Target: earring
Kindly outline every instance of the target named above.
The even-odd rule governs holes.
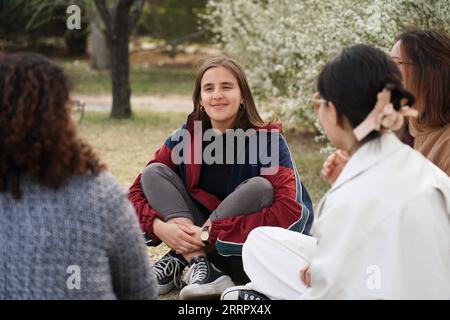
[[[204,106],[200,105],[200,110],[201,112],[205,112],[205,110]]]
[[[239,109],[241,110],[245,109],[245,105],[242,103],[241,102]]]

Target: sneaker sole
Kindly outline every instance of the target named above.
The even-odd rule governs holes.
[[[200,300],[215,299],[219,299],[223,291],[235,285],[229,276],[225,275],[220,277],[214,281],[210,283],[201,285],[195,284],[184,287],[180,292],[180,300]]]
[[[242,286],[238,286],[227,288],[226,291],[225,289],[221,295],[220,300],[239,300],[239,294],[241,290],[249,290],[249,288],[247,286],[243,285]]]
[[[175,286],[173,282],[170,282],[170,283],[162,285],[158,284],[158,295],[164,295],[170,292]]]

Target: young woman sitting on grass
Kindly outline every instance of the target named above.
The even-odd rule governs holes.
[[[129,199],[133,202],[149,245],[154,246],[164,242],[171,250],[155,264],[160,294],[165,294],[181,282],[180,277],[182,270],[189,264],[189,271],[185,279],[186,285],[180,292],[180,299],[218,298],[224,289],[234,285],[233,281],[244,282],[248,280],[242,268],[241,250],[249,232],[259,226],[276,226],[308,234],[312,223],[313,215],[311,201],[307,191],[301,181],[285,140],[281,134],[279,125],[265,123],[258,113],[242,67],[233,59],[226,57],[214,57],[207,60],[201,67],[197,75],[193,97],[194,109],[181,129],[168,138],[130,188]]]

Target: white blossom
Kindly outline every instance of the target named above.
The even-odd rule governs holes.
[[[209,0],[207,6],[208,12],[204,17],[206,27],[216,35],[218,40],[217,44],[227,53],[239,59],[245,67],[253,91],[260,106],[279,115],[284,122],[290,122],[298,125],[314,123],[313,114],[307,100],[315,90],[316,78],[321,69],[326,62],[345,47],[360,43],[370,44],[388,52],[396,37],[408,27],[441,28],[450,31],[450,0],[335,0]]]

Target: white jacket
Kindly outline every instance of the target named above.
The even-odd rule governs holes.
[[[427,160],[418,152],[403,144],[392,134],[388,133],[363,145],[351,158],[335,183],[319,204],[317,218],[314,225],[314,235],[318,240],[318,247],[311,261],[311,277],[312,287],[307,290],[303,298],[310,299],[450,299],[450,178],[436,166]]]

